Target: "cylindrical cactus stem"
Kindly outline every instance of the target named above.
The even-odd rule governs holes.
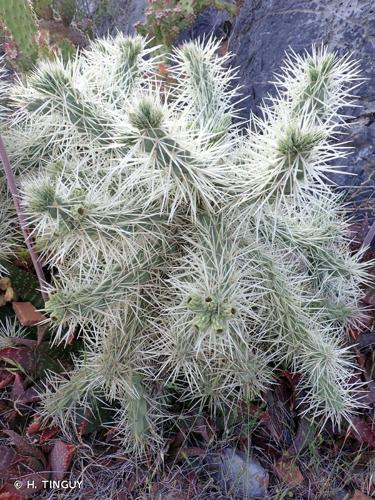
[[[358,71],[358,63],[349,56],[340,57],[337,53],[329,52],[327,48],[322,45],[313,47],[311,53],[303,56],[293,53],[288,55],[276,82],[281,95],[290,102],[291,110],[294,115],[307,114],[317,123],[330,125],[338,123],[344,124],[346,116],[342,110],[352,104],[354,89],[363,83]]]
[[[126,147],[131,142],[131,138],[123,131],[118,131],[110,116],[105,114],[95,106],[95,104],[87,100],[81,92],[75,87],[68,70],[61,63],[57,61],[53,63],[48,63],[31,76],[29,83],[30,87],[36,91],[36,95],[28,99],[27,108],[30,113],[34,113],[47,114],[51,112],[56,111],[60,113],[73,124],[75,125],[78,131],[94,139],[103,146],[110,146],[116,144],[120,147]]]
[[[125,306],[118,315],[114,314],[110,319],[99,322],[88,327],[88,335],[85,341],[85,349],[84,366],[91,371],[95,380],[95,386],[101,387],[107,398],[111,401],[116,401],[120,394],[125,398],[137,398],[139,394],[137,387],[133,382],[140,377],[140,373],[148,372],[147,364],[143,359],[142,349],[144,345],[144,331],[145,326],[140,317],[135,314],[130,307]]]
[[[115,77],[116,83],[121,90],[123,95],[129,95],[134,87],[137,80],[141,75],[141,59],[145,51],[146,46],[145,41],[142,37],[131,37],[125,38],[118,38],[116,45],[118,52],[116,63]]]
[[[52,230],[57,230],[67,236],[78,232],[93,236],[97,236],[108,240],[140,233],[148,234],[156,238],[161,236],[161,227],[166,224],[167,220],[156,212],[145,212],[138,206],[134,200],[116,200],[108,189],[101,190],[99,186],[93,185],[80,188],[75,185],[69,187],[63,178],[43,177],[41,178],[29,179],[25,190],[24,203],[28,215],[40,236],[54,237],[55,233],[50,235],[45,223],[45,216],[47,216],[52,224]],[[92,239],[88,237],[88,242],[92,243]]]
[[[147,401],[145,388],[142,382],[142,378],[140,376],[134,375],[131,380],[131,384],[133,388],[134,396],[128,396],[122,405],[126,411],[126,415],[127,423],[135,448],[143,448],[147,441],[148,434],[150,430],[150,422],[148,421],[149,411],[149,405]]]
[[[306,182],[308,179],[309,172],[307,167],[316,149],[322,144],[326,137],[322,131],[311,129],[304,130],[298,126],[291,125],[280,136],[277,147],[278,149],[278,156],[282,159],[279,172],[275,179],[275,184],[280,183],[280,195],[287,195],[296,191],[293,185],[296,181],[302,183]]]
[[[303,397],[301,404],[305,406],[304,413],[309,413],[317,420],[325,421],[329,420],[340,427],[341,421],[350,421],[352,417],[361,408],[365,406],[358,396],[363,388],[363,384],[355,381],[355,371],[359,369],[352,360],[349,351],[350,347],[343,347],[339,337],[339,331],[327,326],[324,337],[320,334],[307,336],[300,344],[296,358],[296,367],[304,374],[299,384]]]
[[[328,191],[328,187],[323,183],[327,173],[333,169],[329,161],[347,156],[347,148],[341,144],[331,145],[330,140],[330,134],[326,127],[314,123],[309,115],[291,117],[289,107],[284,103],[278,113],[269,108],[269,115],[264,118],[254,117],[255,130],[250,132],[248,138],[243,144],[239,159],[243,165],[244,183],[239,182],[239,188],[242,204],[252,202],[259,208],[267,204],[272,204],[276,210],[280,210],[284,201],[293,201],[297,204],[303,205],[303,197],[310,193],[316,193]]]
[[[42,405],[39,409],[40,414],[47,418],[51,418],[61,426],[63,430],[69,431],[69,426],[77,424],[77,416],[82,408],[90,410],[90,397],[92,393],[96,388],[92,386],[92,378],[88,370],[83,367],[75,369],[69,373],[69,378],[59,375],[50,374],[47,380],[44,392],[41,392]]]
[[[132,100],[152,76],[157,81],[157,74],[160,57],[155,54],[155,47],[151,47],[146,39],[140,36],[131,37],[118,34],[115,38],[97,39],[85,53],[88,63],[86,67],[89,87],[101,97],[102,101],[110,103],[114,110],[122,110],[130,105]]]
[[[38,32],[38,28],[34,12],[31,4],[29,0],[0,0],[0,18],[4,23],[6,27],[10,32],[21,54],[20,64],[24,70],[30,70],[37,59],[38,53],[38,47],[35,38]]]
[[[270,312],[274,317],[273,322],[276,328],[275,332],[281,341],[280,352],[292,363],[296,370],[300,370],[304,378],[301,384],[305,387],[314,387],[310,391],[311,401],[310,405],[316,408],[316,414],[325,415],[333,421],[338,422],[343,418],[348,420],[355,409],[356,402],[353,398],[353,387],[350,382],[353,366],[349,358],[347,349],[342,347],[337,337],[337,327],[324,320],[324,311],[316,311],[312,316],[309,312],[311,298],[306,296],[301,283],[290,281],[293,276],[293,270],[288,277],[287,270],[283,271],[278,264],[266,251],[258,256],[262,263],[264,284],[267,288]],[[278,341],[275,337],[274,341],[278,347]]]
[[[94,323],[108,312],[112,306],[127,300],[131,304],[131,296],[135,294],[134,303],[141,286],[146,286],[157,272],[164,259],[161,245],[154,245],[136,257],[132,267],[126,269],[117,264],[109,262],[106,271],[97,272],[95,276],[90,276],[84,283],[66,283],[63,287],[53,289],[45,306],[45,311],[58,328],[57,337],[61,336],[64,326],[69,326],[68,334],[79,323]]]
[[[50,296],[46,304],[46,311],[51,317],[52,321],[59,323],[63,323],[71,319],[77,322],[84,321],[93,314],[103,312],[110,306],[124,298],[124,294],[147,282],[151,278],[151,273],[144,269],[126,272],[120,267],[115,267],[109,275],[103,277],[99,283],[78,287],[74,290],[55,290]]]
[[[159,191],[163,197],[162,206],[170,206],[175,207],[185,202],[190,204],[189,210],[195,219],[197,212],[197,206],[201,205],[206,211],[212,211],[212,207],[217,204],[224,181],[223,171],[208,164],[196,154],[189,150],[188,145],[182,144],[175,138],[165,122],[165,112],[162,107],[148,98],[140,100],[129,114],[129,121],[136,130],[135,137],[142,153],[147,153],[150,168],[144,171],[145,178],[140,177],[138,183],[146,182],[149,177],[153,186],[152,174],[160,178]],[[170,210],[170,220],[174,215],[174,210]],[[174,200],[170,199],[173,192]]]
[[[178,82],[178,99],[186,101],[186,105],[191,111],[191,119],[196,127],[207,133],[212,134],[212,140],[217,140],[227,133],[232,124],[232,120],[235,116],[234,107],[238,89],[232,86],[236,73],[226,67],[226,57],[218,57],[219,42],[210,39],[201,44],[194,42],[186,43],[176,50],[172,58],[173,62],[171,72]]]

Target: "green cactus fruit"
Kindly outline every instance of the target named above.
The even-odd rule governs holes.
[[[203,331],[209,327],[211,319],[210,314],[200,313],[195,316],[195,317],[193,321],[193,326],[195,326],[198,330],[202,330]]]
[[[203,306],[203,302],[200,296],[193,296],[188,299],[188,307],[191,311],[196,312],[197,312],[201,311]]]
[[[217,314],[213,314],[211,318],[211,325],[214,331],[221,332],[224,328],[224,322],[222,318]]]
[[[223,305],[221,308],[221,313],[224,318],[227,319],[233,318],[236,314],[236,309],[230,305]]]

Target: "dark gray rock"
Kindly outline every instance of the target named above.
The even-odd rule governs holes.
[[[335,491],[333,498],[332,496],[332,500],[344,500],[348,499],[348,498],[350,494],[348,491],[349,490],[340,490],[336,492]]]
[[[108,34],[114,34],[118,31],[127,34],[133,34],[135,31],[134,26],[138,23],[144,21],[147,4],[147,0],[78,0],[82,14],[87,16],[93,19],[95,34],[99,37]],[[206,9],[199,14],[192,26],[183,31],[178,37],[175,43],[178,45],[185,41],[214,35],[215,37],[223,39],[227,38],[231,30],[233,20],[227,11],[217,9],[213,7]]]
[[[95,36],[100,37],[110,34],[115,35],[118,31],[130,35],[135,34],[135,25],[144,20],[147,0],[79,0],[78,3],[83,15],[86,15],[93,19]]]
[[[213,7],[206,9],[199,14],[192,26],[182,32],[175,41],[175,45],[179,45],[186,41],[192,40],[200,38],[203,39],[213,35],[216,38],[224,40],[228,38],[232,30],[233,23],[233,19],[227,11],[223,10],[219,10]]]
[[[268,472],[262,467],[258,461],[243,453],[230,447],[226,447],[221,453],[215,453],[209,454],[206,458],[206,462],[209,474],[213,479],[220,490],[231,499],[239,499],[243,500],[260,499],[265,498],[267,491],[269,480]]]
[[[244,0],[239,15],[235,21],[228,48],[234,53],[233,65],[239,67],[240,83],[244,86],[243,93],[249,97],[243,104],[245,118],[249,115],[250,110],[255,111],[265,96],[274,90],[271,82],[274,72],[278,71],[286,50],[292,48],[296,53],[301,53],[315,44],[323,43],[340,54],[353,53],[353,57],[361,62],[362,75],[367,79],[357,91],[359,108],[355,109],[354,113],[358,118],[358,122],[352,126],[349,139],[354,152],[347,161],[347,171],[357,176],[332,175],[332,179],[342,186],[361,186],[356,194],[352,189],[347,195],[355,198],[356,204],[361,203],[371,210],[375,209],[373,197],[375,186],[373,173],[375,165],[375,64],[375,3],[370,0]]]
[[[235,55],[233,62],[235,66],[239,66],[240,79],[249,98],[247,102],[247,110],[254,109],[261,101],[267,93],[273,90],[270,81],[282,62],[286,50],[291,48],[299,54],[313,45],[323,43],[340,54],[352,52],[353,57],[361,61],[362,73],[364,77],[370,79],[358,90],[362,106],[361,114],[375,111],[375,94],[374,90],[375,68],[373,62],[375,54],[375,5],[372,0],[255,0],[244,0],[239,16],[236,18],[230,40],[229,48]]]
[[[374,217],[375,207],[375,113],[369,113],[357,117],[355,122],[351,123],[348,137],[349,145],[353,147],[353,151],[346,161],[345,170],[350,175],[340,174],[335,174],[331,176],[334,182],[347,191],[347,200],[356,209],[354,215],[358,218],[362,218],[366,213],[372,218]]]

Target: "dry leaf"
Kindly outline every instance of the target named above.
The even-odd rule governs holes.
[[[275,467],[277,474],[281,480],[291,487],[295,487],[302,484],[304,482],[304,478],[298,466],[294,463],[290,457],[282,457],[276,462]]]
[[[69,468],[77,446],[71,445],[66,443],[61,440],[57,440],[54,444],[49,456],[49,460],[51,475],[52,480],[62,480]]]

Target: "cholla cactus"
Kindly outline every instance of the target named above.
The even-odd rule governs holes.
[[[23,203],[44,259],[55,271],[45,310],[56,329],[55,341],[65,341],[76,333],[82,339],[83,350],[67,377],[52,376],[43,399],[42,415],[55,417],[65,429],[84,411],[107,405],[113,412],[109,424],[135,452],[151,443],[161,444],[161,427],[172,410],[168,406],[170,386],[181,401],[213,409],[235,408],[239,401],[259,396],[272,384],[273,373],[282,366],[302,373],[300,389],[312,415],[338,423],[350,417],[358,406],[352,376],[354,369],[345,341],[346,326],[362,321],[363,313],[359,306],[360,285],[367,280],[366,266],[350,253],[341,198],[325,183],[331,161],[346,157],[346,146],[335,141],[343,122],[343,107],[351,105],[351,90],[359,83],[357,65],[317,47],[309,55],[289,57],[277,81],[278,95],[262,107],[262,117],[253,116],[246,137],[235,126],[240,91],[233,84],[235,73],[217,53],[217,43],[187,43],[172,53],[169,84],[158,76],[158,58],[142,37],[128,38],[120,36],[98,41],[66,65],[59,60],[42,63],[28,79],[13,90],[14,112],[6,139],[22,183]]]
[[[31,2],[28,0],[18,1],[20,0],[0,0],[0,18],[12,35],[18,48],[21,52],[21,65],[23,69],[28,70],[34,63],[38,54],[38,50],[35,38],[38,32],[38,28],[36,19]]]

